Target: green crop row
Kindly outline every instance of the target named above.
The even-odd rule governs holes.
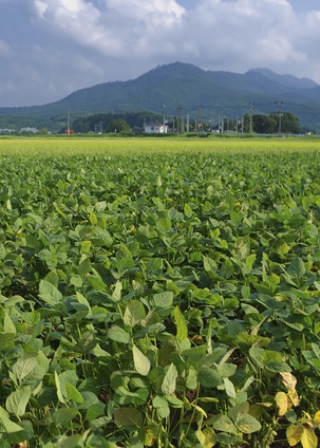
[[[0,141],[1,160],[0,175],[0,447],[82,448],[149,447],[212,448],[242,447],[259,448],[297,446],[317,448],[320,423],[320,329],[319,310],[320,288],[320,185],[319,180],[320,152],[315,143],[301,141],[266,142],[224,142],[213,148],[209,142],[162,142],[156,141],[94,141],[65,143],[57,140]]]

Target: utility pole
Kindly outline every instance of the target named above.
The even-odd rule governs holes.
[[[181,122],[181,133],[184,133],[184,124],[183,109],[182,104],[179,102],[177,105],[178,116],[180,116]]]
[[[163,114],[163,126],[165,129],[165,114],[166,106],[164,105],[162,106]]]
[[[252,117],[254,109],[254,105],[252,101],[251,102],[249,106],[250,123],[250,125],[249,132],[252,133],[253,131],[253,121]]]
[[[279,106],[279,135],[281,135],[281,119],[283,115],[282,111],[283,105],[284,104],[281,100],[278,104]]]

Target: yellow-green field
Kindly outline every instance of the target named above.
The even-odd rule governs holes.
[[[126,138],[78,138],[74,137],[44,138],[32,138],[8,138],[0,139],[0,154],[41,155],[49,156],[58,154],[60,155],[71,156],[75,154],[94,154],[133,153],[168,152],[193,151],[223,152],[232,150],[236,152],[249,151],[301,151],[316,150],[320,149],[320,139],[298,138],[267,139],[263,138],[251,138],[253,139],[233,138],[228,139],[222,138],[212,138],[206,139],[192,138],[134,138],[130,139]]]

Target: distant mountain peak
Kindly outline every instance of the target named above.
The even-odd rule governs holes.
[[[271,70],[267,68],[256,68],[249,70],[246,74],[258,73],[258,74],[262,75],[271,80],[290,88],[302,89],[301,90],[313,88],[318,87],[317,83],[310,79],[305,77],[301,78],[294,76],[290,74],[278,74]]]

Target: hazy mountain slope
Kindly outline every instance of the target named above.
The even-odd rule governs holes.
[[[48,127],[58,128],[65,121],[69,109],[72,119],[80,114],[107,112],[115,113],[146,110],[171,116],[183,113],[194,117],[199,116],[203,119],[213,119],[217,121],[219,115],[231,118],[244,115],[254,103],[255,113],[267,113],[277,110],[280,101],[284,103],[283,110],[295,113],[299,118],[303,126],[314,128],[320,127],[320,87],[310,80],[300,80],[294,77],[285,75],[279,75],[264,69],[251,70],[245,74],[217,71],[206,71],[189,64],[179,62],[158,67],[135,79],[123,82],[118,81],[105,83],[76,91],[59,101],[41,106],[14,108],[0,108],[0,128],[1,126],[1,115],[14,115],[19,122],[18,116],[33,117],[35,125],[41,120],[41,124],[45,122]],[[306,83],[315,87],[305,89]]]
[[[257,68],[255,69],[249,70],[246,74],[254,73],[258,73],[262,75],[271,80],[283,85],[287,88],[306,89],[311,89],[318,86],[312,79],[306,78],[298,78],[289,74],[280,75],[266,68]]]

